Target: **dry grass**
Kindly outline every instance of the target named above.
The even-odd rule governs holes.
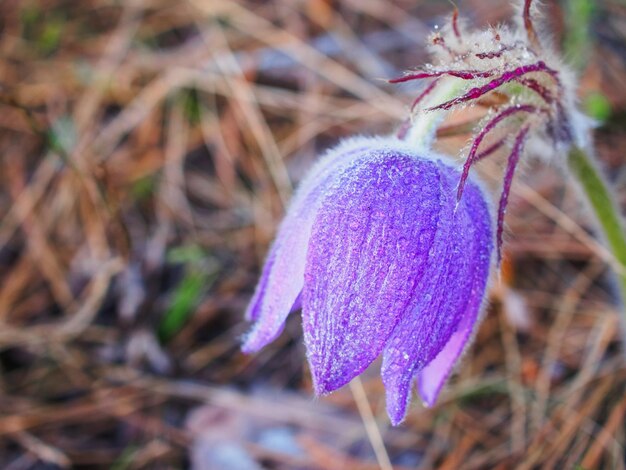
[[[188,1],[144,0],[28,1],[6,0],[0,4],[0,217],[0,466],[7,469],[90,468],[186,468],[192,460],[219,468],[220,448],[248,469],[254,460],[267,468],[376,469],[389,458],[395,468],[624,468],[626,372],[617,314],[607,277],[606,254],[589,233],[589,221],[572,188],[558,171],[536,164],[517,181],[508,220],[507,269],[476,340],[460,370],[433,410],[413,405],[405,425],[391,430],[384,412],[384,392],[375,369],[367,372],[361,384],[320,400],[312,400],[297,318],[290,320],[284,336],[253,358],[238,352],[239,336],[246,330],[241,318],[264,256],[293,186],[322,150],[348,134],[389,132],[404,115],[415,89],[393,89],[382,80],[424,60],[423,41],[430,28],[452,10],[448,2],[367,0]],[[624,53],[626,8],[619,0],[598,1],[601,20],[592,27],[598,42],[584,78],[585,90],[602,89],[614,107],[611,120],[598,131],[599,152],[626,207]],[[460,5],[471,22],[483,24],[507,20],[510,10],[503,1],[473,0]],[[563,11],[546,1],[556,36],[560,38]],[[450,150],[467,142],[465,136],[441,140]],[[497,179],[498,164],[485,165],[486,176]]]

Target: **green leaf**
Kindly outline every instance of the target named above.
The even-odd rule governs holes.
[[[621,288],[622,302],[626,301],[626,236],[621,218],[616,204],[613,198],[607,182],[605,182],[594,162],[583,150],[575,147],[568,154],[568,166],[577,179],[599,223],[609,248],[611,252],[622,267],[622,272],[617,274]]]
[[[208,277],[205,272],[194,270],[190,270],[175,289],[171,303],[165,314],[159,326],[158,333],[161,341],[166,342],[173,336],[187,323],[198,303],[203,291],[208,283]]]
[[[584,109],[588,115],[601,123],[606,122],[610,117],[612,113],[611,104],[605,95],[600,92],[592,92],[584,98]]]
[[[178,246],[170,249],[167,253],[166,258],[169,263],[181,263],[179,264],[198,263],[205,259],[207,255],[201,247],[195,244],[190,244],[188,245]]]
[[[567,0],[565,18],[567,27],[565,36],[564,47],[565,54],[569,61],[578,69],[583,69],[588,61],[593,41],[590,31],[590,25],[596,10],[594,0]]]
[[[199,123],[201,119],[202,112],[199,95],[197,90],[193,89],[189,89],[182,92],[182,102],[184,113],[186,118],[190,124],[195,125]]]
[[[166,342],[180,330],[188,321],[199,302],[202,295],[213,283],[219,270],[219,264],[212,258],[197,244],[189,244],[171,248],[167,253],[166,258],[168,263],[185,265],[186,273],[173,292],[172,299],[158,328],[158,334],[161,341]]]
[[[134,182],[131,188],[131,192],[135,200],[141,201],[146,199],[150,197],[154,192],[156,185],[155,179],[153,175],[149,175],[139,179]]]
[[[124,449],[121,454],[111,465],[110,470],[125,470],[131,467],[132,462],[139,448],[134,445],[130,445]]]

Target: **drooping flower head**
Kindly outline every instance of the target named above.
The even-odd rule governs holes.
[[[460,173],[444,158],[431,151],[418,153],[410,146],[395,138],[354,138],[331,150],[308,175],[295,195],[267,258],[261,278],[247,313],[254,326],[246,338],[243,348],[247,353],[257,351],[280,335],[288,313],[301,307],[305,344],[316,393],[326,394],[344,385],[365,370],[378,356],[382,355],[382,378],[386,388],[388,413],[394,425],[403,420],[415,380],[421,396],[426,405],[432,405],[471,336],[480,314],[490,270],[493,247],[493,232],[489,205],[478,183],[472,178],[467,178],[463,198],[457,202],[456,193]]]
[[[458,18],[458,11],[454,11],[450,23],[433,34],[430,40],[432,63],[392,80],[392,84],[418,80],[427,82],[412,106],[412,118],[400,129],[399,137],[404,139],[426,114],[462,108],[469,105],[477,105],[487,110],[485,116],[476,123],[472,140],[457,187],[457,199],[461,199],[471,166],[503,148],[509,148],[498,211],[497,230],[498,257],[502,243],[503,221],[513,176],[524,149],[532,146],[535,154],[547,157],[567,155],[567,151],[573,144],[586,149],[590,122],[576,107],[576,81],[573,72],[562,62],[550,43],[537,33],[534,20],[535,14],[532,0],[520,1],[519,23],[513,27],[501,26],[478,30],[467,29]],[[445,89],[454,91],[442,100],[438,92]]]

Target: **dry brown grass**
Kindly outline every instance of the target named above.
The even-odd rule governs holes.
[[[26,1],[6,0],[0,4],[0,279],[0,466],[7,469],[88,468],[185,468],[205,450],[204,462],[217,458],[210,451],[224,446],[269,468],[376,469],[389,457],[395,468],[624,468],[626,374],[616,309],[607,280],[606,255],[588,231],[590,224],[572,188],[558,171],[536,164],[517,181],[508,218],[507,269],[476,340],[458,373],[433,410],[413,405],[405,425],[391,430],[384,412],[384,391],[375,369],[362,376],[366,402],[358,385],[312,401],[297,318],[290,320],[284,336],[253,358],[242,355],[238,348],[243,313],[264,256],[293,186],[321,151],[347,134],[389,132],[404,116],[414,90],[392,88],[382,80],[424,60],[423,41],[430,28],[452,9],[447,2],[364,0],[187,1],[145,0]],[[615,108],[612,120],[598,131],[599,152],[626,207],[624,94],[625,8],[619,0],[597,2],[603,19],[594,30],[600,40],[584,78],[585,89],[603,89]],[[471,22],[483,24],[507,20],[510,11],[504,1],[472,0],[459,5]],[[562,24],[562,10],[546,1],[557,38]],[[278,433],[292,444],[271,448],[264,439]],[[466,143],[463,136],[441,140],[448,150]],[[498,164],[484,167],[486,176],[497,179]]]

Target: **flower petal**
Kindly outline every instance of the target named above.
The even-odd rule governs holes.
[[[333,180],[341,169],[362,156],[370,143],[378,139],[356,138],[347,141],[327,153],[305,178],[295,195],[285,217],[279,228],[278,232],[263,269],[262,275],[246,313],[246,318],[256,322],[246,337],[242,349],[248,353],[257,351],[276,338],[282,330],[285,320],[289,313],[299,306],[299,298],[304,282],[304,269],[311,228],[326,186]]]
[[[449,167],[440,162],[442,187],[440,193],[442,209],[435,240],[432,246],[422,281],[416,288],[421,295],[397,325],[383,355],[382,375],[387,394],[387,410],[393,424],[398,424],[404,419],[415,375],[419,373],[426,403],[433,403],[442,385],[464,346],[480,311],[491,264],[491,253],[493,245],[490,212],[481,191],[476,184],[470,183],[456,210],[454,191],[458,175]]]
[[[484,201],[480,189],[475,186],[468,191],[463,206],[465,213],[465,220],[474,224],[475,230],[473,246],[468,245],[466,249],[471,253],[474,260],[482,261],[475,264],[471,274],[472,282],[462,319],[455,331],[439,354],[424,367],[417,375],[418,387],[421,398],[427,406],[433,406],[442,387],[469,341],[479,318],[484,303],[486,287],[491,263],[491,253],[493,245],[489,211],[484,209]],[[484,218],[480,217],[481,212],[486,213]]]
[[[399,141],[388,141],[386,147],[371,149],[369,158],[353,163],[328,189],[313,226],[305,271],[305,286],[303,292],[303,326],[309,361],[317,393],[327,393],[345,384],[361,372],[379,355],[394,327],[418,293],[416,287],[422,278],[440,214],[438,163],[417,157]]]
[[[476,315],[469,314],[464,316],[459,327],[452,335],[439,354],[424,367],[417,375],[417,381],[419,393],[425,405],[429,407],[433,406],[445,381],[448,377],[465,346],[472,332],[472,328],[476,320]]]

